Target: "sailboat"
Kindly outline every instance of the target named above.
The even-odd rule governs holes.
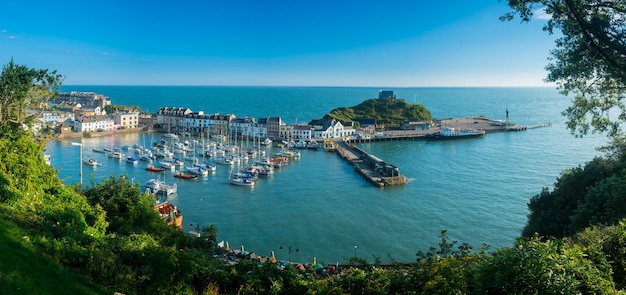
[[[251,187],[255,185],[255,181],[237,172],[233,172],[232,169],[229,173],[228,181],[231,184],[239,186],[246,186]]]

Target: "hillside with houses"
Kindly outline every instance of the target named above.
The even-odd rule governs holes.
[[[393,91],[380,91],[378,100],[384,107],[371,103],[372,99],[361,103],[378,110],[377,115],[371,115],[366,112],[353,112],[354,109],[359,110],[359,106],[350,109],[353,116],[328,116],[302,124],[287,125],[279,115],[261,118],[247,117],[238,117],[234,114],[206,113],[201,110],[194,110],[184,107],[160,107],[156,113],[146,113],[130,108],[114,107],[110,98],[93,92],[72,92],[61,92],[50,101],[48,107],[34,125],[34,129],[56,136],[68,134],[105,132],[126,129],[144,129],[177,134],[237,136],[243,138],[254,138],[278,140],[347,139],[370,138],[380,133],[386,124],[402,130],[424,130],[430,127],[432,120],[428,111],[421,105],[409,106],[402,100],[396,100]],[[330,113],[337,115],[339,108]],[[385,113],[392,114],[389,118],[385,117]],[[389,124],[391,118],[395,124]],[[390,105],[390,95],[393,103]]]

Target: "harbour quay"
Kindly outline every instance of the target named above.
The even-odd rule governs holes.
[[[490,119],[485,116],[469,116],[471,117],[455,118],[437,119],[426,129],[387,129],[372,136],[356,138],[348,138],[349,142],[363,142],[382,141],[405,140],[411,140],[428,139],[434,137],[440,133],[442,127],[446,127],[453,128],[457,130],[471,129],[484,131],[486,133],[501,132],[524,131],[524,130],[550,126],[550,122],[531,126],[518,125],[507,120],[496,120]]]
[[[395,166],[385,162],[377,157],[366,152],[358,147],[343,141],[337,141],[335,144],[337,154],[351,164],[356,172],[365,178],[369,182],[375,186],[381,187],[407,184],[407,179],[405,176],[400,174],[399,169]]]
[[[479,130],[484,133],[517,131],[550,126],[549,123],[530,126],[517,125],[509,121],[493,120],[483,116],[473,116],[462,118],[453,118],[438,120],[428,129],[412,130],[386,130],[378,136],[366,138],[351,138],[348,140],[335,142],[336,150],[339,156],[344,159],[353,166],[354,170],[375,186],[381,187],[407,184],[407,178],[399,172],[398,168],[361,149],[353,144],[359,142],[401,140],[412,140],[438,138],[442,128],[452,128],[456,130]],[[448,138],[463,138],[463,136],[455,137]]]

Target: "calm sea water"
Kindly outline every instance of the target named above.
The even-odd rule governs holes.
[[[594,149],[607,141],[603,136],[574,137],[567,131],[561,112],[570,102],[552,88],[399,88],[394,90],[399,98],[426,105],[435,118],[485,115],[493,119],[504,119],[507,107],[512,121],[521,125],[552,123],[550,127],[507,133],[490,133],[483,138],[452,141],[398,141],[361,144],[362,148],[397,166],[411,180],[407,185],[382,189],[373,187],[352,171],[351,167],[335,154],[303,149],[301,158],[267,179],[261,179],[253,189],[228,185],[227,169],[220,165],[214,174],[192,181],[178,180],[168,173],[160,179],[178,184],[178,193],[169,199],[183,211],[186,230],[202,225],[215,224],[219,231],[219,239],[228,241],[232,249],[242,246],[260,255],[268,255],[274,250],[279,259],[288,259],[288,245],[301,250],[291,255],[293,261],[330,263],[343,262],[356,255],[371,262],[375,256],[385,261],[414,261],[416,252],[437,245],[439,232],[446,228],[450,239],[480,247],[484,242],[494,248],[511,245],[526,223],[528,200],[544,187],[551,187],[562,170],[583,164],[600,154]],[[336,107],[356,105],[366,99],[378,96],[378,88],[270,87],[64,86],[63,91],[92,91],[109,96],[116,105],[139,105],[144,110],[154,112],[160,107],[188,107],[195,111],[227,113],[252,117],[280,116],[288,123],[305,122],[319,118]],[[100,181],[113,175],[127,174],[136,182],[143,183],[158,176],[144,170],[145,162],[136,166],[108,159],[102,154],[92,154],[91,147],[118,147],[138,143],[143,145],[159,139],[161,135],[137,133],[82,140],[85,155],[96,157],[104,165],[96,168],[83,166],[84,182]],[[79,149],[67,140],[51,141],[46,148],[52,156],[52,164],[67,183],[79,182]]]

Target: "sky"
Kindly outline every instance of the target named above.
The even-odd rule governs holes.
[[[525,24],[519,21],[501,22],[498,18],[510,9],[504,0],[457,0],[443,1],[421,0],[329,0],[254,1],[250,0],[104,1],[79,1],[1,0],[0,5],[0,64],[5,65],[12,61],[30,68],[55,70],[65,76],[64,85],[194,85],[317,86],[418,87],[506,86],[549,86],[544,82],[550,49],[554,48],[555,37],[541,30],[545,20],[537,19]]]

